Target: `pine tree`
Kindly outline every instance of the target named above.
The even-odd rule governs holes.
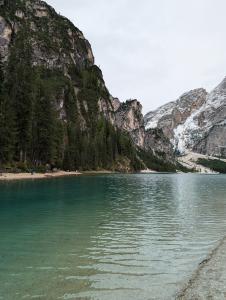
[[[5,73],[3,65],[1,55],[0,58],[0,164],[2,164],[13,160],[14,154],[14,142],[15,138],[14,131],[14,115],[12,105],[12,103],[7,93],[7,88],[5,79]]]
[[[4,76],[3,64],[2,59],[1,52],[0,54],[0,95],[2,95],[3,90]]]
[[[29,43],[26,38],[27,31],[25,27],[24,30],[19,32],[14,45],[10,53],[9,62],[7,70],[7,82],[6,89],[14,112],[15,124],[15,133],[16,131],[15,144],[16,148],[15,159],[26,163],[28,152],[30,149],[31,134],[32,108],[32,84],[31,47]]]
[[[5,144],[3,140],[4,138],[3,134],[4,124],[4,111],[3,94],[3,90],[4,76],[2,60],[1,53],[0,55],[0,164],[3,163],[4,159],[4,144]]]
[[[33,159],[36,164],[42,165],[48,163],[53,163],[55,150],[54,137],[54,116],[51,103],[51,98],[49,98],[41,81],[40,81],[36,83],[37,85],[37,91],[35,97],[35,103],[32,129],[33,135]]]

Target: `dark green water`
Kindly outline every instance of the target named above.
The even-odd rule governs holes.
[[[111,175],[103,176],[57,179],[8,183],[0,183],[0,299],[9,300],[32,299],[74,299],[127,300],[172,299],[200,262],[226,232],[226,176],[178,175]]]

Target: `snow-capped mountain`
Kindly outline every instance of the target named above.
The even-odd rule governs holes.
[[[182,153],[184,153],[189,150],[209,155],[218,156],[226,156],[226,77],[219,86],[218,86],[209,94],[203,89],[197,89],[184,94],[176,101],[162,106],[155,111],[148,113],[145,117],[145,124],[146,130],[153,128],[157,128],[162,130],[165,136],[169,138],[175,149]]]

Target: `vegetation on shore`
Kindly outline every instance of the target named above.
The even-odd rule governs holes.
[[[222,161],[223,160],[211,159],[205,159],[202,158],[198,159],[197,163],[214,171],[217,172],[221,173],[226,174],[226,162]]]

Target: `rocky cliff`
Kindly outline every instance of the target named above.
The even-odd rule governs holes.
[[[16,35],[24,33],[30,33],[29,42],[32,48],[32,64],[35,66],[44,66],[50,69],[55,69],[55,68],[63,70],[68,76],[71,65],[81,68],[82,67],[92,66],[94,63],[94,58],[90,44],[84,37],[81,31],[73,25],[70,21],[56,13],[53,8],[48,5],[45,2],[37,0],[3,0],[0,9],[1,14],[0,21],[0,38],[1,52],[3,60],[7,60],[9,56],[12,41]]]
[[[129,132],[134,142],[138,147],[143,148],[144,148],[145,142],[145,135],[144,120],[142,112],[142,105],[136,100],[129,100],[124,103],[121,103],[118,107],[115,112],[115,121],[118,127],[121,128],[126,131]]]
[[[126,169],[139,169],[142,165],[137,157],[136,146],[142,146],[142,132],[137,123],[141,113],[140,104],[131,102],[131,111],[129,102],[124,105],[117,99],[111,96],[105,84],[101,70],[94,63],[94,56],[90,45],[80,30],[73,25],[69,20],[57,14],[53,8],[43,1],[35,0],[2,0],[0,4],[0,76],[1,80],[0,85],[0,164],[10,164],[19,162],[25,165],[34,164],[40,166],[50,163],[68,169],[91,169],[104,168],[123,169],[123,163],[126,162]]]
[[[174,131],[179,125],[184,123],[191,115],[191,114],[202,106],[206,99],[207,93],[204,89],[196,89],[184,94],[177,100],[173,102],[168,103],[162,106],[156,110],[145,115],[145,126],[147,130],[156,128],[161,129],[166,137],[170,139],[174,138]]]
[[[179,126],[175,132],[175,143],[179,145],[180,152],[185,150],[183,149],[191,149],[197,152],[213,156],[226,157],[226,78],[207,96],[206,100],[200,108],[191,115],[191,116],[183,125]]]
[[[145,131],[142,105],[136,100],[128,100],[124,104],[110,94],[105,84],[101,70],[95,64],[93,53],[90,45],[80,30],[73,25],[69,20],[57,14],[53,8],[43,1],[35,0],[0,0],[0,7],[0,165],[7,166],[19,166],[25,169],[34,166],[42,167],[49,164],[66,169],[110,169],[122,171],[137,170],[147,167],[163,171],[175,170],[176,166],[172,164],[164,164],[166,159],[174,160],[173,153],[173,147],[169,141],[172,136],[171,132],[167,132],[169,126],[161,126],[160,130],[149,128]],[[173,131],[175,124],[186,118],[184,117],[192,112],[179,112],[175,110],[175,118],[170,126]]]
[[[145,116],[145,122],[146,130],[153,129],[163,130],[164,136],[168,138],[173,146],[175,151],[182,154],[188,151],[192,151],[213,156],[226,156],[226,84],[226,79],[224,79],[221,84],[217,87],[209,94],[203,89],[197,89],[189,92],[181,96],[177,101],[169,103],[150,113]]]

